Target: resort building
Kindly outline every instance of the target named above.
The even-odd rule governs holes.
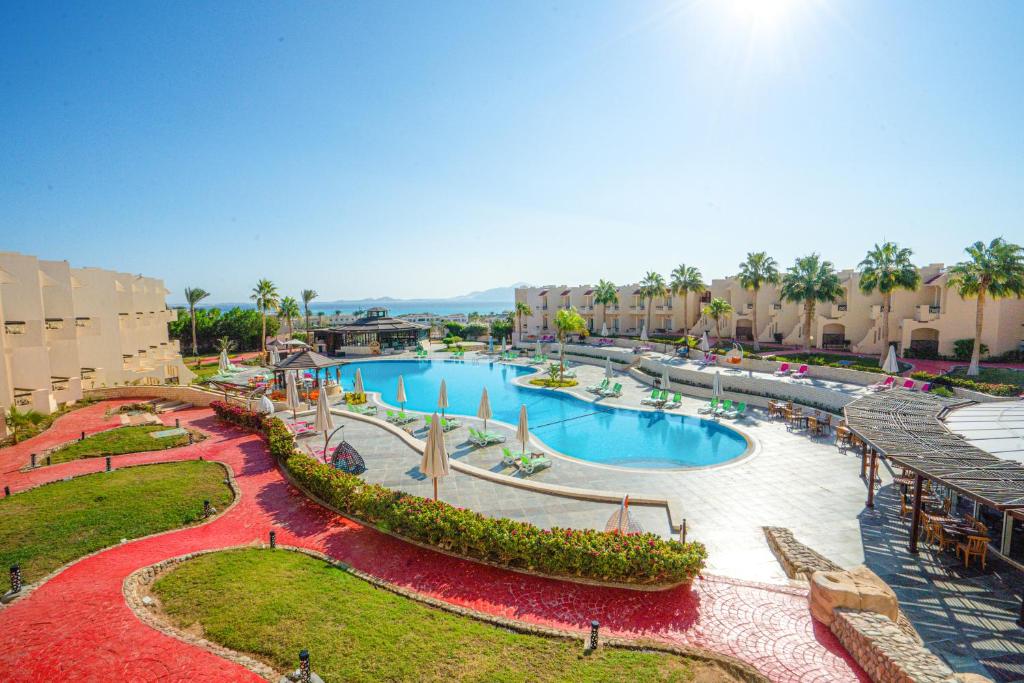
[[[183,364],[177,342],[168,339],[168,323],[176,314],[165,306],[167,291],[162,280],[93,268],[71,268],[67,261],[46,261],[18,253],[0,252],[0,355],[0,406],[6,412],[12,405],[49,414],[63,404],[76,402],[86,389],[123,384],[189,383],[193,375]]]
[[[401,351],[415,346],[422,340],[428,339],[429,326],[389,316],[388,310],[382,307],[374,307],[367,310],[366,316],[351,323],[314,331],[314,345],[323,352],[333,355],[368,355]]]
[[[515,290],[515,302],[526,302],[533,314],[523,318],[523,339],[532,340],[555,334],[553,318],[559,308],[575,307],[586,321],[591,334],[599,334],[603,328],[611,335],[639,335],[649,320],[648,335],[680,334],[685,328],[695,334],[716,335],[715,323],[702,315],[702,308],[713,298],[726,299],[735,311],[721,322],[721,336],[747,342],[757,337],[760,342],[802,345],[802,304],[782,300],[778,287],[766,286],[756,295],[742,287],[737,277],[714,278],[703,292],[690,293],[686,298],[674,294],[649,302],[640,295],[640,284],[618,286],[618,302],[605,306],[595,303],[593,285],[526,287]],[[893,295],[889,321],[889,339],[902,354],[931,355],[952,355],[956,340],[974,338],[976,298],[963,299],[947,285],[948,272],[941,263],[920,267],[921,285],[916,291],[898,291]],[[844,294],[833,303],[817,303],[810,340],[813,347],[862,353],[880,353],[886,344],[882,329],[882,295],[876,292],[866,296],[859,290],[859,273],[851,268],[839,272]],[[1024,343],[1024,300],[1012,298],[986,301],[982,342],[992,356],[1020,349]],[[755,305],[758,330],[754,330]]]

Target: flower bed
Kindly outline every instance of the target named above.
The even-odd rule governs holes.
[[[633,585],[671,585],[689,582],[703,569],[708,554],[702,543],[665,540],[654,534],[624,534],[590,530],[559,529],[544,530],[528,523],[501,518],[495,519],[439,501],[433,501],[365,482],[358,477],[330,467],[296,450],[293,436],[280,420],[262,416],[222,402],[214,402],[210,405],[220,418],[247,428],[261,431],[267,439],[271,453],[303,488],[345,514],[364,521],[396,535],[469,558],[513,569],[531,571],[554,576]]]
[[[956,387],[1000,397],[1009,397],[1016,396],[1021,393],[1020,387],[1012,384],[991,383],[981,382],[964,377],[949,375],[939,375],[922,371],[918,371],[911,374],[912,378],[950,387]]]

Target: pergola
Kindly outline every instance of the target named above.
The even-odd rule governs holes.
[[[993,510],[1003,513],[1003,531],[999,549],[1001,555],[1008,556],[1012,533],[1012,516],[1024,520],[1024,466],[1014,461],[1004,460],[976,447],[948,429],[941,419],[951,410],[975,403],[961,399],[948,399],[920,392],[893,389],[856,399],[844,408],[847,426],[864,444],[864,459],[870,454],[869,481],[873,484],[877,456],[881,455],[914,474],[913,505],[909,550],[916,554],[919,531],[923,480],[928,479]],[[867,505],[871,505],[872,497],[870,493]]]
[[[284,373],[288,371],[306,372],[311,371],[315,379],[319,377],[322,370],[325,377],[329,377],[329,368],[341,366],[345,361],[330,358],[310,350],[306,349],[295,353],[291,354],[274,365],[275,381],[278,386],[284,386]],[[338,372],[340,377],[340,368]]]
[[[429,334],[429,326],[389,316],[387,309],[376,307],[368,310],[366,316],[346,325],[314,331],[315,339],[324,343],[329,352],[346,347],[358,347],[386,349],[404,349],[415,345]]]

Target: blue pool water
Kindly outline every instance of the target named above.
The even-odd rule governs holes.
[[[380,392],[385,402],[396,406],[397,377],[402,374],[405,383],[408,409],[426,412],[435,411],[441,379],[446,381],[449,403],[448,414],[475,416],[483,386],[487,387],[494,419],[513,425],[517,424],[520,406],[526,404],[531,433],[552,448],[566,455],[596,463],[641,468],[672,468],[714,465],[736,458],[746,451],[747,441],[733,430],[708,420],[656,411],[638,411],[591,403],[561,392],[520,387],[512,383],[517,376],[534,372],[528,368],[499,364],[447,361],[372,361],[351,363],[342,367],[342,385],[350,389],[357,368],[361,370],[365,390]]]

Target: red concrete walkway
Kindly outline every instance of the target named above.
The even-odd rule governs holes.
[[[78,680],[189,681],[260,680],[248,670],[157,632],[140,622],[124,603],[121,583],[134,570],[183,553],[265,540],[270,529],[277,529],[279,543],[317,549],[387,581],[454,604],[531,623],[583,631],[591,619],[600,619],[604,633],[694,646],[746,660],[775,681],[828,682],[867,680],[830,633],[810,618],[804,590],[762,587],[718,578],[699,579],[693,587],[658,593],[598,588],[533,577],[452,558],[402,542],[336,515],[313,503],[284,481],[259,437],[218,423],[209,410],[195,409],[172,415],[212,435],[193,447],[115,457],[116,466],[203,457],[224,462],[235,472],[241,499],[230,511],[207,524],[121,545],[76,563],[27,596],[0,610],[0,672],[6,681]],[[5,473],[3,482],[18,491],[46,476],[51,480],[104,468],[99,459],[75,461],[26,473]]]

